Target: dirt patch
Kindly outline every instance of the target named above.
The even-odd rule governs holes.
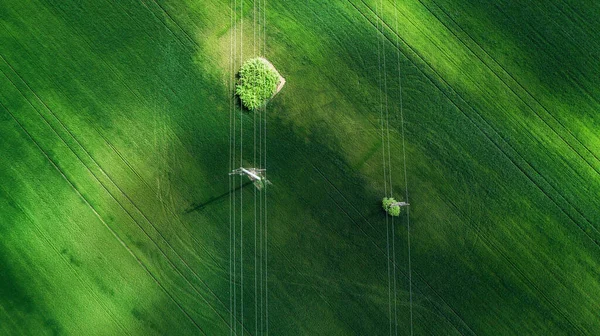
[[[281,75],[278,71],[270,61],[263,57],[259,57],[259,59],[263,62],[270,68],[276,72],[279,78],[278,84],[276,89],[274,93],[271,97],[272,98],[279,93],[285,84],[286,82],[285,78],[281,76]]]

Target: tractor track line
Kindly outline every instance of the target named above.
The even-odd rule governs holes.
[[[127,214],[154,244],[172,267],[188,284],[213,310],[227,324],[227,322],[208,300],[198,290],[172,261],[167,255],[154,238],[152,238],[130,211],[126,209],[124,205],[113,194],[100,180],[96,174],[86,165],[79,155],[71,147],[42,114],[38,109],[33,106],[29,100],[3,71],[0,70],[22,95],[53,131],[69,149],[78,158],[80,162],[110,196]],[[171,249],[175,254],[186,266],[207,288],[220,303],[227,309],[224,304],[208,286],[195,272],[172,246],[169,242],[156,227],[120,188],[112,180],[97,163],[86,149],[80,144],[76,138],[73,138],[104,174],[120,192],[125,197],[150,225],[154,230]],[[42,104],[54,115],[47,105],[38,97],[36,93],[32,91],[33,93]],[[73,136],[68,129],[65,128],[70,135]],[[0,54],[0,58],[4,58]]]
[[[84,281],[82,276],[63,254],[59,252],[55,245],[51,241],[51,240],[44,231],[37,223],[7,191],[0,183],[0,189],[3,190],[7,197],[13,200],[13,202],[19,210],[29,221],[36,229],[36,235],[52,249],[56,256],[58,256],[69,268],[73,272],[79,283],[85,287],[93,298],[103,309],[115,324],[127,335],[132,335],[129,331],[125,329],[121,322],[116,319],[114,312],[110,309],[101,301],[89,282]]]
[[[25,335],[25,334],[22,330],[20,325],[15,322],[13,316],[7,312],[9,311],[0,303],[0,311],[1,311],[6,315],[7,319],[2,319],[2,321],[6,321],[6,320],[10,321],[10,322],[13,327],[14,328],[10,331],[13,332],[16,330],[18,330],[20,335]],[[1,327],[5,325],[0,326]]]
[[[550,305],[554,309],[574,327],[580,332],[585,333],[566,316],[564,312],[560,310],[557,306],[530,278],[500,249],[497,246],[490,238],[486,236],[478,225],[473,225],[479,236],[488,246],[493,247],[506,262],[518,273],[521,278],[521,280],[529,284],[529,286],[542,295],[542,296]],[[475,223],[475,222],[471,220],[469,216],[465,215],[459,208],[452,200],[447,198],[446,200],[449,202],[456,211],[467,217],[466,222]],[[547,269],[554,277],[558,279],[557,273],[550,269]]]
[[[540,191],[554,203],[556,207],[566,214],[594,243],[600,247],[599,242],[588,234],[578,223],[571,214],[568,214],[563,208],[559,206],[557,201],[552,198],[546,191],[539,186],[539,183],[534,180],[530,173],[526,173],[524,169],[515,163],[515,162],[492,138],[488,132],[490,132],[498,137],[524,162],[526,166],[530,167],[534,172],[562,198],[597,232],[599,232],[591,223],[591,221],[584,216],[563,196],[557,192],[555,188],[550,185],[543,175],[542,175],[525,160],[523,158],[488,122],[475,111],[475,117],[470,116],[459,106],[457,102],[448,95],[448,93],[441,89],[440,84],[431,76],[422,71],[412,59],[411,61],[420,71],[423,74],[430,79],[431,83],[436,86],[441,93],[490,141],[493,145],[503,153],[505,157],[511,161]],[[465,100],[441,77],[427,61],[400,37],[403,42],[431,71],[449,88],[458,99],[466,104]],[[484,131],[475,120],[478,117],[491,131]],[[373,23],[352,3],[360,14],[373,25]],[[473,110],[470,106],[467,108]]]
[[[538,189],[555,204],[555,206],[571,219],[594,243],[600,247],[597,241],[590,236],[578,223],[574,218],[558,205],[558,203],[543,189],[537,184],[529,174],[525,172],[525,169],[516,164],[501,147],[492,140],[489,135],[478,126],[461,108],[457,106],[455,102],[448,97],[452,102],[480,131],[484,133],[489,140],[526,176],[527,176],[532,183],[537,186]],[[561,197],[572,207],[597,231],[588,219],[582,214],[563,196],[551,185],[547,181],[542,175],[525,160],[522,157],[511,145],[506,142],[506,141],[491,125],[480,116],[479,116],[492,130],[499,137],[524,161],[527,166],[528,166],[537,174]],[[398,34],[398,36],[415,54],[420,55],[410,47]],[[420,59],[431,68],[433,72],[437,74],[433,69],[423,58],[419,56]],[[571,321],[567,318],[567,320],[574,328],[578,329],[578,327]],[[451,88],[439,74],[437,76]],[[441,92],[445,95],[447,94],[440,89]],[[558,310],[557,311],[564,315],[562,311]],[[363,14],[364,18],[370,21]],[[359,12],[361,11],[357,8]],[[461,98],[461,100],[465,100]]]
[[[596,245],[600,246],[578,223],[572,216],[562,209],[554,199],[543,189],[537,184],[529,174],[525,172],[525,169],[516,164],[514,160],[497,144],[491,139],[489,135],[478,126],[461,108],[457,106],[455,102],[448,97],[452,102],[480,131],[484,133],[489,140],[526,176],[527,176],[532,183],[537,186],[538,189],[555,204],[555,206],[570,218]],[[538,171],[534,168],[509,144],[506,141],[484,118],[479,115],[479,116],[489,128],[509,146],[525,163],[528,166],[536,173],[561,197],[572,207],[595,229],[595,228],[585,216],[579,212],[577,208],[573,207],[572,204],[553,187],[547,181]],[[555,308],[558,312],[562,314],[566,319],[575,329],[579,329],[572,321],[565,316],[563,312]],[[429,66],[438,76],[443,81],[451,88],[448,84],[423,58],[419,56],[423,62]],[[415,54],[419,55],[410,45],[409,47]],[[397,37],[399,38],[408,46],[404,40],[396,33]],[[445,96],[447,94],[440,89],[440,90]],[[363,14],[364,18],[370,21]],[[461,96],[461,100],[465,100]],[[361,11],[357,8],[359,12]],[[369,6],[365,4],[365,6]]]
[[[535,35],[543,42],[547,43],[553,47],[558,50],[564,50],[557,45],[550,42],[546,39],[544,37],[535,27],[528,24],[532,29]],[[578,71],[577,72],[579,75],[589,82],[594,82],[588,77],[586,72]],[[507,15],[502,8],[495,4],[496,9],[501,13],[507,17],[512,19],[512,16]],[[565,12],[552,3],[551,3],[557,9],[562,12],[564,16],[569,16]],[[585,50],[584,53],[593,54],[597,54],[597,52],[593,52],[591,51]],[[598,99],[592,95],[589,96],[598,103]],[[545,50],[541,51],[550,57],[552,57]],[[573,73],[564,73],[571,78]],[[537,42],[529,37],[529,41],[535,43]],[[566,33],[567,36],[572,34]],[[581,29],[581,26],[577,27]]]
[[[561,194],[548,180],[523,157],[501,134],[498,130],[494,127],[478,112],[467,104],[465,99],[455,90],[452,87],[442,76],[437,73],[432,66],[428,64],[422,56],[421,56],[400,37],[398,33],[394,32],[386,23],[386,25],[393,35],[401,39],[424,63],[428,65],[431,70],[438,76],[440,80],[444,82],[459,98],[462,101],[469,107],[469,109],[473,110],[475,113],[492,132],[501,139],[503,143],[507,146],[528,166],[536,173],[563,199],[584,219],[588,222],[593,229],[598,233],[600,233],[600,231],[593,225],[593,221],[589,220],[580,210],[571,203],[571,201]],[[466,116],[468,115],[461,108],[457,106],[453,100],[451,100],[454,105]],[[500,145],[492,141],[497,148],[504,152]],[[386,37],[395,48],[399,48],[399,46],[396,46],[386,35]],[[410,23],[418,29],[418,26],[416,25],[409,19]],[[479,125],[475,124],[476,127],[485,133]],[[507,156],[514,164],[514,160],[507,155]],[[546,192],[543,189],[542,191],[550,198]],[[441,89],[440,91],[445,95],[447,95]],[[364,5],[372,11],[366,4]],[[384,32],[381,33],[385,36]],[[364,0],[360,1],[364,3]],[[538,183],[533,182],[537,185]],[[363,15],[363,17],[367,17]],[[472,118],[466,117],[470,119]]]
[[[192,236],[192,240],[206,252],[216,264],[214,265],[219,265],[217,260],[215,258],[212,253],[209,252],[203,244],[199,243],[197,239],[196,238]],[[176,214],[173,212],[171,208],[167,206],[169,209],[172,215],[177,219],[180,224],[183,224],[180,217]],[[97,132],[104,138],[105,138],[100,131],[98,131],[95,127],[91,126]],[[160,196],[154,189],[150,188],[150,189],[155,195]],[[140,177],[141,181],[146,185],[148,185],[148,184],[144,179]],[[15,73],[20,77],[21,77],[12,67],[10,64],[8,64]],[[108,143],[110,147],[114,148],[114,147],[107,139],[107,145]],[[134,169],[134,174],[139,175],[139,174]],[[164,201],[159,197],[160,203],[162,201],[164,205]],[[56,116],[55,117],[58,121],[62,123]],[[129,165],[129,163],[125,161],[126,165]],[[89,45],[88,41],[84,39],[88,44]],[[137,96],[132,90],[133,94]],[[121,156],[120,153],[117,155]]]
[[[339,190],[322,172],[311,163],[313,167],[322,177],[327,183],[335,189],[335,190],[354,211],[360,215],[367,224],[373,229],[378,232],[381,232],[375,228],[364,216]],[[433,291],[442,301],[463,323],[474,335],[477,335],[462,318],[443,298],[437,291],[433,290]],[[375,239],[364,231],[361,226],[357,223],[351,218],[354,223],[358,226],[361,232],[371,239],[376,248],[379,249],[381,253],[387,257],[387,253],[374,242]],[[401,270],[396,262],[396,269],[399,270],[408,280],[408,275],[403,272],[402,268]],[[428,283],[427,286],[432,288]],[[343,210],[346,214],[348,213],[344,210]],[[413,272],[418,274],[415,270]]]
[[[122,155],[116,148],[102,133],[102,132],[92,125],[90,125],[105,141],[115,152],[140,180],[142,182],[156,195],[159,200],[177,220],[181,224],[183,225],[181,218],[174,212],[172,208],[168,206],[156,190],[147,183],[147,182]],[[113,68],[100,56],[98,58],[105,64],[106,68],[110,69],[113,74],[119,79],[138,100],[141,104],[145,101],[127,85],[126,81],[121,78]],[[219,262],[210,251],[194,237],[192,236],[194,243],[202,248],[211,258],[215,263],[215,265],[220,265]],[[80,34],[81,38],[91,47],[90,41]],[[20,75],[11,67],[11,69],[20,77]],[[55,117],[58,121],[62,123],[55,115]],[[63,11],[66,16],[67,13]],[[223,271],[225,270],[221,267]]]
[[[365,232],[359,224],[332,196],[328,193],[329,198],[333,201],[336,206],[348,217],[369,240],[382,255],[387,259],[388,263],[392,263],[392,259],[388,256],[386,251],[385,251],[375,243],[376,239]],[[437,304],[430,299],[427,295],[423,294],[423,292],[415,283],[415,287],[420,293],[441,315],[448,323],[462,335],[464,335],[448,317],[443,311],[441,311]],[[464,323],[462,319],[438,294],[438,296],[451,311]],[[406,280],[408,279],[408,275],[395,264],[395,268],[399,271]],[[425,306],[421,306],[424,310],[428,310]],[[472,331],[469,327],[465,324],[468,329]],[[425,282],[422,277],[421,278],[423,282]],[[412,271],[416,274],[418,272]],[[432,286],[426,285],[430,288]],[[433,292],[437,294],[434,289]],[[386,277],[383,274],[382,277]]]
[[[461,38],[437,15],[422,2],[422,0],[418,0],[422,5],[425,8],[459,41],[489,69],[519,100],[523,103],[550,129],[574,152],[591,168],[600,176],[600,170],[594,166],[577,150],[557,130],[546,121],[537,110],[540,108],[570,136],[590,154],[596,161],[600,162],[600,159],[584,144],[559,120],[526,88],[507,70],[493,57],[440,6],[434,0],[430,0],[435,6],[439,8],[446,17],[463,33],[467,36],[470,41],[510,78],[525,94],[528,98],[534,100],[533,104],[526,102],[524,98],[513,89],[489,64],[477,53]],[[531,105],[537,105],[537,108]]]
[[[147,267],[141,260],[118,235],[103,219],[92,205],[69,179],[65,174],[33,137],[3,103],[0,101],[0,106],[9,113],[12,118],[19,126],[22,130],[41,152],[52,165],[61,175],[78,195],[88,206],[96,216],[112,234],[115,239],[123,246],[138,263],[154,281],[163,291],[178,307],[203,335],[207,335],[197,323],[181,305]]]

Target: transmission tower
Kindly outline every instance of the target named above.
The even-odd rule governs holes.
[[[228,175],[245,175],[249,177],[251,181],[253,181],[256,188],[261,189],[265,188],[267,184],[271,184],[271,182],[267,180],[264,176],[265,169],[250,168],[246,168],[240,167],[239,169],[235,169]]]

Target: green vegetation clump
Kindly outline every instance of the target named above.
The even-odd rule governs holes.
[[[393,198],[391,196],[390,198],[384,197],[382,202],[384,210],[390,215],[396,217],[400,215],[401,210],[400,206],[396,205],[393,205],[398,202]]]
[[[239,72],[239,80],[236,86],[236,93],[240,98],[243,105],[250,110],[255,110],[265,104],[274,94],[278,84],[279,76],[277,72],[264,60],[260,58],[255,58],[247,61],[243,64]]]

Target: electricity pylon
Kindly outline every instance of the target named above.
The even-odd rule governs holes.
[[[249,177],[251,181],[253,181],[256,188],[261,189],[265,188],[267,184],[271,184],[271,182],[267,180],[264,176],[265,169],[250,168],[246,169],[246,168],[241,167],[232,171],[229,175],[245,175]]]

